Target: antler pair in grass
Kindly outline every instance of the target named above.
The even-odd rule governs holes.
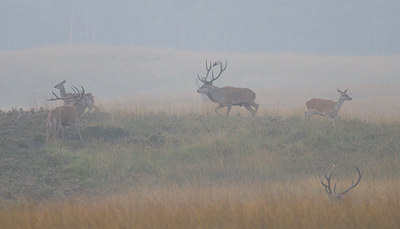
[[[338,193],[336,191],[336,185],[335,183],[332,191],[331,183],[331,179],[333,174],[335,170],[335,165],[333,165],[328,167],[327,166],[323,179],[321,179],[321,184],[323,185],[326,192],[331,199],[341,199],[344,194],[345,194],[357,186],[361,180],[363,175],[362,174],[358,168],[356,166],[355,168],[358,174],[358,178],[356,182],[352,181],[352,185],[343,191]],[[324,180],[325,178],[325,182]]]

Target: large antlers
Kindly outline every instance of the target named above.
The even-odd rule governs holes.
[[[333,173],[335,170],[335,165],[333,165],[328,167],[327,166],[324,176],[324,177],[326,181],[325,183],[323,179],[321,179],[321,184],[323,185],[326,192],[331,199],[341,199],[344,194],[348,192],[352,189],[358,185],[361,180],[362,176],[363,176],[359,169],[356,166],[355,169],[356,169],[358,174],[358,178],[356,182],[354,184],[354,178],[350,187],[339,193],[336,193],[336,183],[332,191],[331,184],[331,180]],[[329,175],[328,173],[329,171]]]
[[[206,76],[204,77],[200,77],[198,74],[198,78],[201,82],[206,83],[211,83],[217,79],[219,78],[223,71],[225,71],[227,67],[227,61],[225,61],[225,67],[223,64],[219,59],[218,61],[214,61],[214,63],[206,61]],[[215,78],[214,73],[212,70],[213,67],[217,66],[218,64],[220,67],[220,71],[219,73]],[[211,80],[208,80],[208,78],[211,71]]]
[[[56,97],[54,98],[48,99],[48,101],[53,101],[58,100],[69,101],[73,99],[78,101],[82,99],[85,94],[84,89],[82,86],[80,86],[82,90],[81,92],[76,86],[73,86],[72,89],[74,91],[75,95],[70,97],[62,98],[58,96],[52,90],[52,94]]]

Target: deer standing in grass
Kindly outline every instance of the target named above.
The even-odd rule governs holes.
[[[305,112],[305,119],[307,119],[312,115],[317,115],[326,116],[330,122],[334,125],[335,123],[335,119],[339,110],[345,101],[351,101],[352,99],[347,93],[347,88],[343,93],[341,90],[337,89],[337,90],[340,94],[340,96],[337,102],[335,102],[331,100],[322,99],[318,98],[314,98],[306,102],[306,106],[308,110],[308,111]]]
[[[57,107],[49,112],[47,120],[47,124],[46,145],[49,141],[51,129],[54,128],[55,130],[56,136],[59,136],[59,132],[61,131],[62,137],[62,144],[64,141],[64,126],[70,126],[77,131],[82,144],[85,144],[79,129],[78,124],[79,119],[82,114],[87,106],[87,98],[85,95],[84,88],[82,87],[82,91],[79,91],[75,86],[74,88],[75,94],[67,99],[74,100],[74,103],[71,105],[65,105]],[[50,101],[61,100],[65,101],[66,99],[59,97],[53,92],[54,98],[50,99]]]
[[[206,61],[206,76],[201,78],[198,74],[198,79],[204,84],[197,91],[198,93],[202,93],[208,96],[211,101],[219,105],[214,109],[218,114],[218,110],[224,107],[227,107],[226,115],[229,116],[230,111],[232,106],[243,106],[249,111],[252,116],[254,116],[258,110],[259,104],[255,103],[255,99],[256,95],[252,90],[247,88],[225,87],[219,87],[213,86],[213,82],[218,79],[221,75],[226,69],[228,63],[225,63],[225,67],[221,61],[215,61],[214,63]],[[215,66],[219,66],[219,74],[216,76],[214,76],[214,72],[212,70]],[[210,75],[211,72],[211,79],[208,79]],[[254,110],[251,108],[254,107]]]
[[[64,105],[68,105],[70,106],[74,104],[75,102],[76,101],[72,98],[77,95],[76,92],[72,93],[67,93],[64,86],[66,80],[63,80],[63,81],[54,86],[54,88],[59,90],[61,99],[64,99]],[[94,101],[95,99],[93,94],[91,93],[85,93],[85,99],[87,102],[87,106],[88,112],[92,111],[92,110],[97,111],[101,110],[95,105],[94,106]]]

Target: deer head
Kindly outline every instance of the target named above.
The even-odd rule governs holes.
[[[347,93],[348,89],[346,89],[343,93],[341,90],[337,88],[337,90],[341,95],[341,99],[351,101],[352,99]]]
[[[212,85],[212,83],[220,77],[223,71],[225,71],[227,67],[227,63],[225,60],[225,67],[223,64],[219,59],[218,61],[214,61],[214,63],[206,61],[206,75],[205,77],[201,77],[198,75],[197,79],[204,83],[203,84],[197,91],[199,93],[201,93],[208,94],[209,90]],[[220,66],[220,68],[219,72],[217,76],[214,76],[214,73],[212,69],[217,66]],[[209,76],[211,71],[211,79],[208,79]]]
[[[53,87],[56,89],[61,89],[59,90],[64,89],[64,85],[66,81],[67,80],[64,80]]]
[[[358,174],[358,178],[356,182],[352,181],[352,185],[343,191],[338,193],[336,193],[336,183],[332,191],[331,183],[331,179],[333,174],[335,170],[335,165],[333,165],[328,167],[327,166],[323,179],[321,179],[321,183],[324,187],[325,191],[331,199],[337,200],[342,198],[342,196],[357,186],[361,180],[362,176],[363,176],[359,169],[356,166],[355,168]],[[325,178],[325,182],[324,180]]]

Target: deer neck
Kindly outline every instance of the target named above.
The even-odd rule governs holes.
[[[211,101],[216,103],[218,102],[218,98],[221,97],[217,94],[219,94],[219,89],[221,88],[211,85],[209,90],[207,94],[206,94],[209,98]]]
[[[63,85],[60,89],[59,87],[60,93],[61,98],[63,98],[67,97],[67,94],[64,86]]]
[[[344,99],[341,95],[336,103],[335,108],[334,106],[334,111],[332,113],[333,116],[336,116],[338,112],[339,108],[340,109],[344,102]]]
[[[78,102],[74,105],[75,110],[79,117],[80,116],[81,116],[85,110],[87,106],[87,103],[82,101]]]

